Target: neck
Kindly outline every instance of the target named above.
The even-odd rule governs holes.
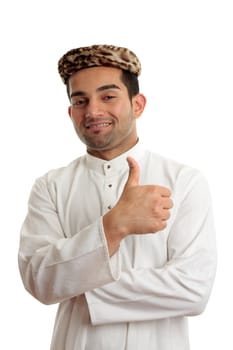
[[[97,158],[98,158],[109,161],[115,158],[128,151],[138,143],[139,139],[137,138],[135,142],[129,146],[121,149],[114,149],[116,148],[105,150],[98,150],[88,149],[87,147],[87,152],[91,155]]]

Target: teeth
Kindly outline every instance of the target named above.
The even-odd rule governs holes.
[[[88,125],[85,127],[90,128],[101,127],[108,126],[111,124],[109,123],[99,123],[97,124],[92,125]]]

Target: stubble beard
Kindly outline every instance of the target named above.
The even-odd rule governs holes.
[[[101,131],[97,131],[92,134],[94,135],[89,135],[88,132],[79,132],[81,131],[76,128],[75,129],[76,133],[80,140],[86,145],[88,149],[99,150],[104,150],[109,148],[114,141],[114,130],[109,131],[108,133],[104,134],[101,135]]]
[[[76,127],[75,129],[77,134],[79,138],[87,147],[87,149],[98,151],[110,150],[122,143],[128,138],[130,133],[131,133],[133,126],[133,115],[131,115],[129,119],[127,124],[122,131],[118,130],[118,132],[115,128],[115,124],[113,122],[112,126],[112,130],[111,130],[105,134],[101,134],[101,132],[99,131],[93,133],[95,134],[91,135],[90,135],[84,131],[82,134]]]
[[[88,149],[99,150],[104,150],[108,149],[111,145],[113,140],[113,135],[103,135],[98,139],[99,138],[90,137],[87,135],[82,135],[81,141],[86,145]],[[98,132],[95,134],[97,135],[100,133]]]

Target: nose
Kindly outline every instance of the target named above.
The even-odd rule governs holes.
[[[85,118],[86,117],[98,117],[103,115],[104,113],[103,108],[100,102],[96,99],[90,99],[88,104],[86,108]]]

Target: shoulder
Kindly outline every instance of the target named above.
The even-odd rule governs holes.
[[[69,183],[73,181],[72,180],[78,172],[84,169],[84,160],[85,158],[86,157],[82,156],[78,158],[69,163],[68,165],[54,169],[49,170],[48,172],[41,176],[36,179],[35,182],[34,187],[40,188],[44,188],[45,187],[50,191],[51,189],[65,186]]]
[[[173,184],[175,182],[180,178],[189,180],[191,177],[202,176],[201,171],[198,169],[189,165],[167,157],[154,152],[149,150],[145,150],[145,156],[142,160],[142,166],[146,169],[150,169],[150,171],[170,180]]]

